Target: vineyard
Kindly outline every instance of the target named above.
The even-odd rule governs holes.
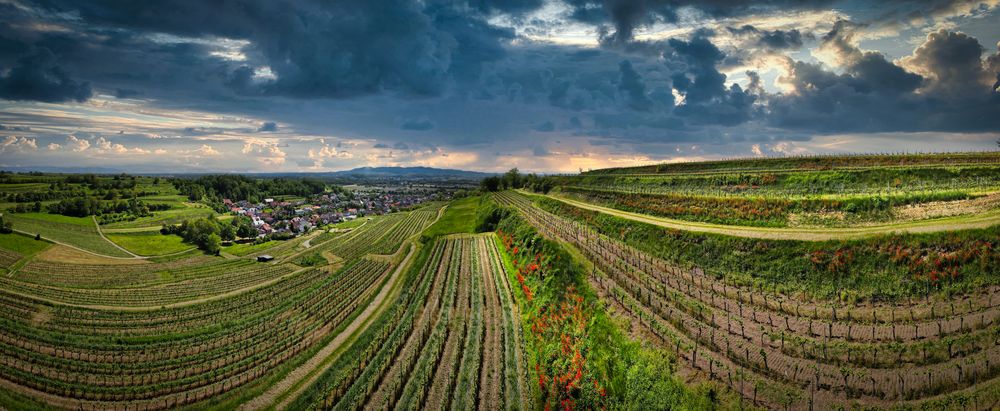
[[[684,366],[726,385],[757,405],[773,408],[824,409],[854,406],[992,409],[998,405],[998,385],[1000,294],[995,273],[963,279],[957,270],[995,271],[999,252],[995,247],[996,232],[979,233],[987,240],[980,243],[968,239],[976,256],[962,259],[960,252],[945,252],[950,258],[933,257],[928,272],[921,272],[925,255],[911,259],[907,254],[920,251],[905,246],[906,240],[879,239],[900,256],[896,257],[924,287],[913,287],[914,294],[894,299],[885,297],[893,293],[880,291],[881,299],[848,303],[805,292],[786,294],[779,281],[756,277],[753,265],[701,267],[694,262],[705,262],[682,252],[662,252],[652,244],[675,235],[661,228],[658,238],[641,241],[627,233],[639,224],[613,222],[580,210],[569,212],[566,205],[548,208],[563,215],[546,212],[526,196],[508,192],[495,196],[500,203],[515,208],[544,235],[571,245],[593,264],[589,282],[610,305],[634,321],[649,339],[675,352]],[[828,255],[815,254],[798,257],[821,268],[831,278],[856,269],[851,247],[843,247]],[[936,291],[944,282],[958,284],[969,281],[972,285],[967,293],[943,294]],[[748,272],[720,272],[719,268],[752,270]],[[889,289],[894,283],[872,285]],[[939,240],[938,251],[949,247]]]
[[[385,314],[360,337],[358,343],[323,375],[314,389],[302,397],[290,408],[339,409],[524,409],[530,397],[518,315],[512,302],[511,287],[505,274],[496,245],[491,235],[453,235],[436,240],[408,278],[404,289]]]
[[[147,229],[108,233],[149,256],[131,255],[107,241],[92,219],[19,213],[15,224],[33,218],[56,233],[71,226],[59,241],[17,232],[0,236],[0,409],[154,410],[169,409],[313,410],[728,409],[924,409],[983,410],[1000,408],[1000,225],[992,224],[998,179],[992,153],[949,156],[820,157],[597,171],[574,176],[533,177],[556,182],[552,193],[529,193],[536,185],[475,195],[305,231],[292,238],[233,242],[216,255],[184,246],[166,254],[140,238],[162,235]],[[856,229],[823,225],[789,227],[806,213],[846,213],[854,206],[854,218],[881,216],[888,224]],[[898,211],[934,208],[954,214],[917,216],[923,225],[906,225]],[[854,191],[838,194],[839,183],[819,182],[839,179]],[[886,179],[902,179],[899,188],[882,188]],[[773,235],[784,232],[806,233],[802,238]],[[670,217],[686,224],[662,224]]]
[[[401,267],[399,258],[383,258],[383,254],[402,254],[413,248],[412,239],[437,219],[442,209],[441,205],[379,217],[348,234],[308,236],[269,247],[266,251],[276,256],[276,262],[258,263],[254,257],[215,257],[188,252],[173,258],[100,262],[102,257],[90,257],[94,263],[62,262],[43,255],[29,255],[36,250],[18,244],[36,240],[20,237],[0,253],[0,261],[11,271],[0,278],[0,377],[0,406],[13,408],[116,409],[168,409],[187,405],[231,407],[247,400],[294,369],[344,331],[391,284],[390,279]],[[454,274],[450,297],[460,289],[464,296],[496,296],[496,286],[457,280],[460,273],[471,279],[471,263],[497,268],[472,257],[474,247],[485,247],[485,240],[470,241],[464,255],[468,263],[446,271]],[[333,254],[339,262],[334,265],[298,266],[297,259],[315,250]],[[500,329],[480,317],[476,323],[476,338],[484,341]],[[460,326],[458,321],[447,320],[437,327],[437,335]],[[467,308],[461,315],[471,318]]]
[[[687,221],[735,225],[781,227],[792,226],[847,227],[919,220],[945,216],[972,215],[995,212],[1000,208],[1000,157],[995,152],[962,155],[825,157],[665,165],[620,169],[597,170],[579,175],[549,177],[555,186],[554,194],[622,210]]]

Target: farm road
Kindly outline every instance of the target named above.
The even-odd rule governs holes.
[[[880,235],[906,232],[911,233],[924,233],[989,227],[1000,223],[1000,212],[996,211],[985,213],[883,225],[854,228],[785,228],[738,226],[693,222],[659,217],[624,211],[554,195],[545,196],[576,207],[662,227],[689,231],[720,234],[740,237],[781,240],[818,241],[852,239]]]

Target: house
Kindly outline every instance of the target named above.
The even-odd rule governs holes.
[[[257,261],[260,262],[267,262],[271,261],[275,258],[274,257],[268,254],[262,254],[257,257]]]

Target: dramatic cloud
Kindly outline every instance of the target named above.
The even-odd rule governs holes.
[[[94,166],[131,170],[280,171],[340,169],[360,166],[418,164],[496,170],[514,166],[537,171],[565,171],[638,162],[698,159],[737,155],[788,155],[809,152],[936,149],[942,147],[993,148],[1000,133],[1000,29],[997,0],[947,0],[882,2],[763,0],[750,1],[626,0],[371,0],[246,0],[228,1],[16,0],[0,4],[0,167]],[[898,132],[912,136],[921,145],[909,144]],[[836,144],[817,143],[848,134]],[[932,136],[956,142],[951,145],[936,142]]]
[[[0,76],[0,98],[15,100],[31,100],[49,102],[78,101],[85,101],[93,95],[89,83],[73,80],[60,66],[56,65],[56,57],[48,48],[39,48],[32,50],[18,60],[17,64],[5,74]]]

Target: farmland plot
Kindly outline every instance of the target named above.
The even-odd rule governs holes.
[[[535,208],[525,197],[507,193],[497,196],[498,200],[519,210],[529,222],[545,235],[573,245],[596,266],[590,281],[611,304],[642,327],[652,340],[675,351],[685,365],[729,386],[756,404],[773,408],[826,409],[857,404],[880,407],[906,406],[939,408],[956,408],[968,403],[977,410],[996,407],[1000,352],[995,340],[1000,312],[1000,291],[993,287],[942,302],[910,301],[856,307],[835,303],[804,302],[781,294],[726,282],[695,267],[678,267],[596,232],[591,228]]]
[[[195,255],[163,260],[116,260],[112,263],[75,263],[36,258],[27,262],[21,269],[0,279],[0,389],[60,409],[162,409],[236,401],[285,373],[335,337],[370,304],[383,288],[395,286],[388,280],[399,264],[392,259],[366,257],[373,252],[396,254],[409,247],[406,241],[432,222],[437,213],[431,209],[385,216],[372,232],[358,231],[347,244],[332,238],[340,248],[353,250],[334,267],[300,267],[286,262],[260,263],[251,258],[228,258]],[[290,241],[270,249],[288,257],[302,241]],[[13,250],[7,259],[21,258]]]
[[[513,333],[520,333],[513,325],[518,320],[511,315],[512,303],[508,288],[501,286],[505,275],[491,235],[463,236],[439,238],[414,280],[417,286],[402,298],[407,305],[399,305],[366,343],[360,356],[353,364],[346,364],[338,370],[335,378],[323,386],[323,393],[311,407],[327,409],[520,409],[526,406],[521,395],[526,384],[520,377],[525,366]]]

